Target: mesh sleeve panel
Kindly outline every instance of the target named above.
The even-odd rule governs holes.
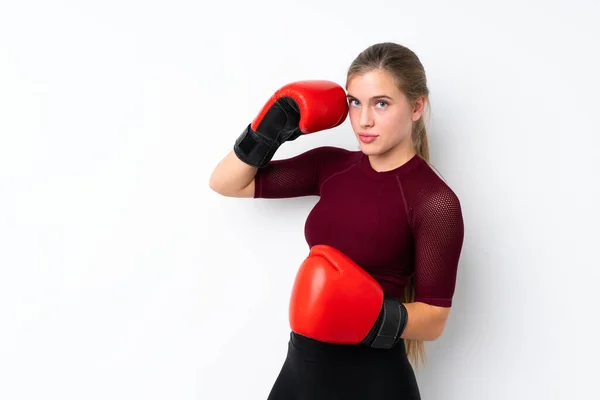
[[[255,198],[285,198],[307,196],[318,196],[320,192],[320,183],[330,172],[332,165],[344,155],[347,151],[331,147],[326,146],[315,148],[293,157],[280,160],[272,160],[266,167],[259,169],[255,178]]]
[[[451,307],[455,288],[458,265],[464,238],[464,225],[460,201],[453,191],[441,182],[433,182],[422,187],[416,195],[412,202],[412,217],[413,233],[415,241],[415,300],[437,306]]]

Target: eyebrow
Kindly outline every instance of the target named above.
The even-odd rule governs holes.
[[[378,95],[371,97],[371,100],[378,99],[386,99],[393,100],[390,96],[384,95]],[[351,95],[352,94],[349,94],[345,97],[349,98],[356,99],[356,97]]]

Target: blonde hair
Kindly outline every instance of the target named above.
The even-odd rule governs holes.
[[[372,45],[361,52],[352,62],[347,73],[346,88],[352,77],[374,70],[379,69],[391,74],[399,88],[406,96],[412,106],[419,97],[425,97],[426,109],[430,110],[429,92],[424,68],[417,55],[406,47],[395,43],[385,42]],[[411,137],[413,148],[420,157],[429,164],[429,150],[426,126],[423,116],[413,123]],[[424,365],[426,361],[424,343],[420,340],[405,339],[407,354],[410,362],[418,369],[419,359]],[[404,303],[412,303],[415,299],[415,289],[414,278],[411,278],[400,301]]]

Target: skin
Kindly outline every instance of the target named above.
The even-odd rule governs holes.
[[[378,171],[384,171],[396,168],[410,159],[416,152],[413,148],[410,137],[413,122],[418,121],[424,111],[425,97],[419,97],[413,106],[406,96],[402,93],[389,73],[381,70],[375,70],[354,77],[349,81],[347,87],[349,107],[349,118],[355,135],[360,145],[360,150],[367,155],[374,169]],[[359,133],[373,134],[378,136],[373,143],[361,143]]]
[[[386,71],[377,69],[352,77],[347,84],[347,90],[349,106],[349,117],[352,128],[360,146],[360,150],[367,155],[373,169],[380,172],[394,169],[402,165],[416,154],[411,141],[412,124],[422,118],[426,97],[419,97],[412,103],[398,87],[392,76]],[[408,339],[431,341],[439,338],[444,330],[451,307],[439,307],[420,302],[413,303],[404,303],[409,315],[408,322],[402,337]],[[376,139],[368,144],[361,141],[361,134],[376,135]]]

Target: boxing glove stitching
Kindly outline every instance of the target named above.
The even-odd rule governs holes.
[[[394,347],[397,342],[397,340],[399,336],[400,328],[402,324],[402,315],[401,304],[399,301],[397,305],[399,314],[399,319],[394,336],[394,340],[391,347]]]
[[[408,312],[405,306],[402,302],[399,302],[400,312],[400,322],[396,339],[394,346],[402,339],[401,337],[406,327],[408,320]]]

